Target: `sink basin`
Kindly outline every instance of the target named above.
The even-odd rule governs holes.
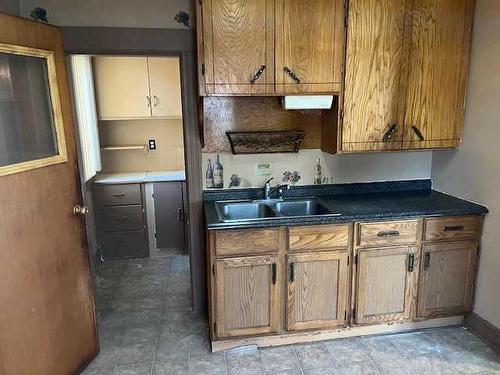
[[[216,208],[220,221],[226,222],[256,220],[260,220],[268,218],[273,218],[277,216],[274,210],[268,205],[263,203],[245,202],[216,202]]]
[[[341,215],[332,212],[316,199],[306,199],[304,200],[287,200],[280,202],[275,203],[273,207],[279,216],[291,217],[304,216],[334,215],[336,216]]]

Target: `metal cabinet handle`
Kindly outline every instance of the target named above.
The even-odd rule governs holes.
[[[377,237],[387,238],[388,237],[397,237],[401,234],[400,233],[399,231],[385,231],[377,233]]]
[[[425,138],[424,137],[421,131],[415,126],[411,126],[411,128],[416,135],[419,139],[420,141],[424,141]]]
[[[159,104],[159,98],[155,95],[153,96],[154,100],[153,103],[154,107],[157,107]]]
[[[413,254],[409,254],[408,259],[408,272],[413,272],[414,270],[415,255]]]
[[[295,268],[294,263],[290,263],[289,278],[289,282],[294,282],[295,278]]]
[[[465,229],[464,226],[460,225],[456,226],[445,226],[443,227],[443,231],[446,232],[463,231]]]
[[[276,263],[272,263],[272,267],[271,265],[272,271],[272,284],[275,285],[277,281],[277,267]]]
[[[392,124],[389,129],[384,134],[382,139],[384,143],[390,140],[396,132],[397,124]]]
[[[179,222],[183,222],[184,220],[183,210],[182,208],[178,208],[177,211],[178,220]]]
[[[147,107],[150,108],[151,106],[151,100],[150,96],[146,96],[147,102]]]
[[[284,71],[296,82],[294,83],[300,84],[301,82],[301,81],[297,75],[289,68],[286,66],[283,67]]]
[[[250,80],[250,84],[255,84],[255,83],[261,76],[266,68],[266,65],[262,65],[257,71],[254,75]]]
[[[424,263],[424,270],[428,271],[430,267],[431,257],[431,253],[428,251],[425,252]]]
[[[118,197],[116,198],[120,197],[124,197],[125,195],[125,193],[116,193],[111,195],[114,197]]]
[[[112,218],[116,221],[124,221],[128,220],[128,217],[126,216],[117,216]]]

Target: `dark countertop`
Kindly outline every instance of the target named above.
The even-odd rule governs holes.
[[[205,203],[206,226],[208,230],[224,229],[273,227],[293,225],[306,225],[363,221],[391,220],[412,217],[435,216],[472,215],[485,215],[488,211],[487,207],[448,195],[431,189],[431,180],[419,180],[415,181],[314,186],[299,187],[286,191],[285,197],[315,197],[321,200],[327,208],[342,216],[324,217],[276,218],[259,221],[228,223],[219,221],[215,207],[215,200],[228,200],[257,199],[262,198],[262,189],[245,189],[208,192],[204,193]]]

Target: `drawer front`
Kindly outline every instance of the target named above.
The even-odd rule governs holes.
[[[142,204],[140,184],[123,184],[119,185],[96,185],[94,188],[94,198],[96,207],[103,206]]]
[[[98,210],[98,229],[101,231],[114,231],[137,230],[143,230],[145,225],[144,222],[144,216],[142,206],[118,206],[114,207],[105,207]]]
[[[148,249],[146,232],[143,230],[139,231],[121,232],[105,233],[101,234],[100,238],[101,240],[101,248],[102,254],[105,260],[136,257],[144,257],[148,255]]]
[[[426,241],[438,240],[471,239],[477,239],[481,236],[483,219],[482,217],[474,216],[469,216],[467,217],[446,217],[425,219],[424,228],[424,237]]]
[[[258,254],[279,252],[279,229],[266,229],[264,230],[245,230],[223,231],[217,231],[215,235],[215,252],[216,256],[228,256],[237,255]]]
[[[358,224],[358,234],[357,245],[361,247],[392,245],[403,244],[413,244],[417,242],[418,224],[418,220],[409,220],[405,221],[399,221],[375,223],[362,223]]]
[[[291,227],[289,231],[289,247],[290,251],[307,250],[320,250],[330,248],[347,247],[349,243],[349,225],[321,225],[319,226]]]

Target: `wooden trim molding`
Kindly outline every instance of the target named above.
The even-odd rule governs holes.
[[[500,329],[489,322],[477,314],[473,312],[466,316],[464,322],[466,327],[468,328],[481,339],[487,343],[498,353],[500,353]]]
[[[48,80],[54,125],[54,131],[56,135],[57,149],[57,154],[47,157],[12,164],[0,167],[0,176],[3,176],[26,171],[51,165],[67,162],[68,159],[61,104],[59,93],[58,82],[54,55],[53,51],[41,49],[10,44],[0,43],[0,53],[13,54],[17,55],[34,57],[46,59]]]

